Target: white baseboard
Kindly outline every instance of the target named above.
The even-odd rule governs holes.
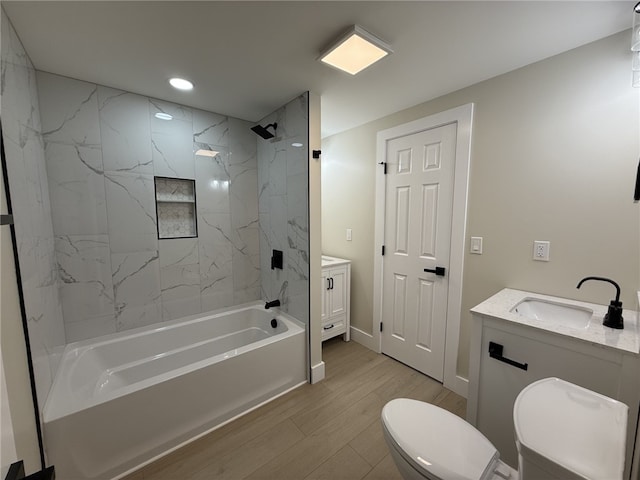
[[[380,348],[373,336],[355,327],[351,326],[351,340],[352,340],[380,354]],[[456,375],[450,383],[445,381],[444,386],[459,395],[468,398],[468,379],[457,375]]]
[[[361,330],[355,327],[351,326],[351,340],[352,340],[380,354],[380,349],[372,335]],[[468,379],[457,375],[453,378],[451,383],[445,382],[444,386],[459,395],[465,398],[468,398]],[[313,371],[312,373],[312,379],[313,377]]]
[[[468,388],[469,382],[466,378],[456,375],[452,382],[450,384],[447,382],[444,383],[444,387],[450,389],[455,393],[465,398],[468,398]]]
[[[351,332],[351,339],[364,346],[380,354],[380,350],[379,346],[372,335],[361,330],[355,327],[351,326],[350,328]]]
[[[319,382],[325,378],[325,364],[322,360],[321,362],[311,367],[311,384],[314,384]]]

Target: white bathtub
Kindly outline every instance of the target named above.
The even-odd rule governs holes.
[[[115,478],[257,406],[305,382],[307,374],[306,335],[301,323],[275,309],[265,311],[263,303],[256,303],[192,317],[67,345],[43,411],[46,450],[49,462],[56,467],[57,478],[63,480]],[[273,328],[270,323],[273,318],[277,319],[277,327]]]

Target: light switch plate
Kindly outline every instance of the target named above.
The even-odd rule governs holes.
[[[346,230],[346,240],[348,241],[352,241],[352,230],[353,229],[349,228],[347,229]]]
[[[483,252],[483,237],[471,237],[470,246],[470,253],[473,254],[482,254]]]

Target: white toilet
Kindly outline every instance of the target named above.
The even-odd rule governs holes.
[[[445,410],[427,403],[403,398],[391,400],[382,410],[382,421],[385,438],[397,467],[405,480],[551,480],[613,480],[622,479],[624,467],[626,430],[628,407],[622,403],[557,378],[548,378],[533,383],[523,389],[516,399],[513,412],[516,440],[519,456],[519,472],[499,460],[499,453],[487,438],[467,422]]]

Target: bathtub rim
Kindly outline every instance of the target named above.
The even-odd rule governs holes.
[[[198,320],[206,316],[232,313],[250,308],[257,307],[261,310],[273,312],[283,316],[304,330],[306,330],[305,324],[287,313],[276,307],[268,310],[264,309],[264,302],[258,300],[212,310],[186,316],[171,320],[158,322],[152,324],[134,328],[68,343],[63,350],[63,356],[68,349],[85,347],[100,343],[107,343],[114,340],[136,334],[160,329],[165,330],[191,321]]]
[[[53,405],[54,393],[66,385],[61,385],[63,372],[67,371],[65,367],[65,358],[75,350],[85,350],[92,347],[116,342],[124,338],[177,328],[191,322],[206,321],[208,317],[222,316],[250,309],[264,309],[264,301],[253,301],[237,305],[191,315],[165,322],[161,322],[136,328],[70,343],[66,345],[60,356],[58,367],[46,399],[42,413],[44,424],[51,423],[86,409],[94,407],[112,400],[152,386],[159,383],[158,378],[162,376],[162,381],[167,381],[190,372],[224,360],[223,356],[229,354],[226,352],[177,368],[163,374],[150,377],[99,397],[93,398],[78,405],[73,405],[69,402],[65,402],[60,406],[60,400]],[[267,310],[287,322],[288,331],[241,347],[235,356],[291,336],[302,334],[306,331],[306,326],[300,321],[276,307]]]

